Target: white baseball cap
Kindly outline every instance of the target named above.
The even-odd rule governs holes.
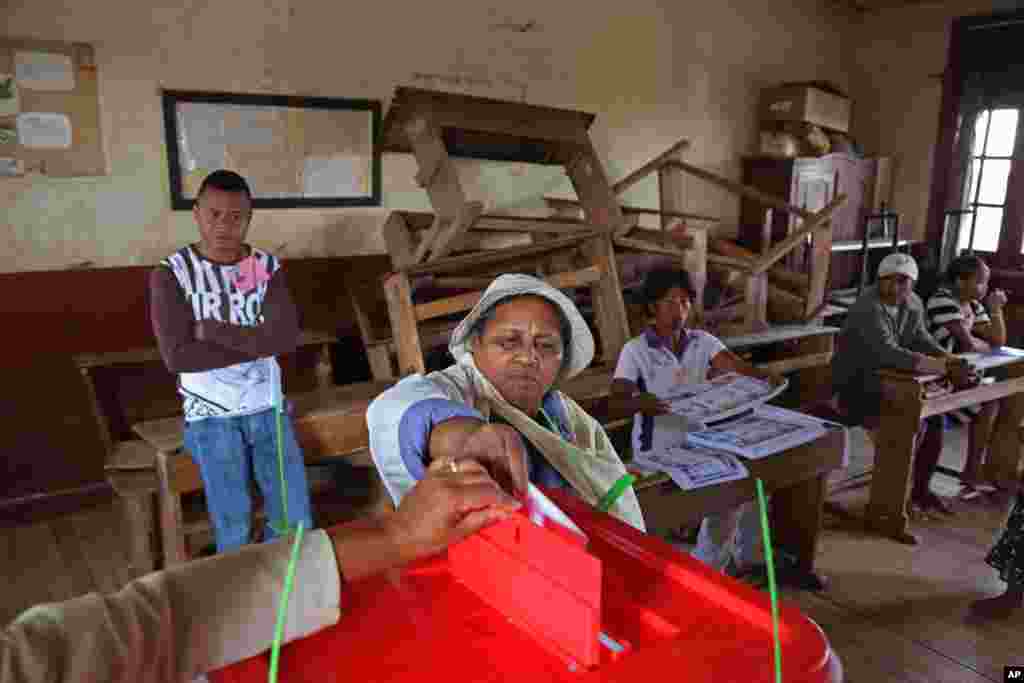
[[[898,274],[904,275],[915,281],[918,279],[918,267],[914,258],[908,254],[897,252],[888,255],[881,262],[878,267],[877,276],[879,279],[885,277]]]
[[[454,330],[450,339],[449,350],[456,362],[470,352],[469,335],[478,319],[504,298],[520,295],[534,295],[547,299],[557,307],[568,322],[571,332],[569,363],[563,368],[564,378],[571,378],[586,368],[593,359],[595,348],[594,338],[585,320],[569,297],[543,280],[524,274],[503,274],[492,281],[476,305]]]

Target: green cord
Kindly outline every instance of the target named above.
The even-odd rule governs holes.
[[[630,474],[625,474],[616,481],[615,483],[601,499],[598,503],[597,508],[603,512],[607,512],[631,485],[636,481],[636,477]]]
[[[781,662],[781,647],[779,635],[778,610],[777,588],[776,584],[772,548],[768,520],[767,505],[762,480],[756,479],[756,485],[760,507],[760,515],[770,594],[773,628],[775,676],[776,683],[782,683]]]
[[[283,433],[282,416],[283,410],[281,397],[278,397],[276,409],[276,419],[277,447],[282,508],[283,520],[277,520],[275,528],[278,534],[285,535],[290,528],[289,521],[287,495],[284,468],[283,443]]]
[[[274,638],[272,646],[268,679],[269,683],[276,683],[277,679],[278,663],[279,654],[287,613],[288,604],[293,585],[303,531],[303,523],[300,519],[297,525],[297,530],[287,570],[283,593],[280,600]]]

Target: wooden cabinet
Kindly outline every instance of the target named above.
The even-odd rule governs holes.
[[[871,211],[875,175],[877,163],[875,159],[863,159],[843,154],[831,154],[822,157],[786,159],[753,157],[743,159],[743,183],[784,199],[791,204],[813,211],[819,210],[840,193],[847,195],[847,201],[835,212],[833,220],[833,242],[862,238],[864,216]],[[738,237],[741,245],[758,252],[765,248],[761,239],[768,208],[756,201],[744,198],[741,202],[740,223]],[[833,255],[830,277],[830,288],[845,287],[858,272],[859,255],[855,254],[837,254]],[[773,243],[782,239],[798,224],[798,219],[780,211],[773,211],[771,215],[771,239]],[[785,261],[789,267],[802,271],[807,267],[808,249],[795,249]]]

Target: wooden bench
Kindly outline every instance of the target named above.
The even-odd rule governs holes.
[[[129,442],[131,457],[140,463],[151,462],[148,484],[131,482],[123,475],[119,487],[134,498],[125,505],[131,508],[134,520],[129,522],[133,543],[133,555],[145,567],[141,558],[148,553],[152,557],[152,544],[142,540],[142,534],[150,535],[153,525],[142,522],[143,516],[151,520],[155,515],[144,510],[141,498],[156,491],[156,523],[163,548],[165,567],[186,561],[185,539],[188,534],[208,528],[201,523],[186,525],[183,517],[182,496],[204,489],[198,467],[184,449],[184,425],[180,416],[135,424],[134,430],[147,446],[140,446],[141,442]],[[295,432],[308,464],[321,464],[335,459],[361,466],[372,466],[369,450],[369,435],[365,415],[371,401],[393,384],[389,381],[376,381],[334,387],[289,397],[293,403]],[[557,387],[595,416],[607,415],[607,404],[614,368],[609,365],[599,365],[588,369],[576,377],[561,384]],[[631,425],[631,418],[603,422],[608,431]],[[816,333],[819,338],[832,340],[826,328]],[[790,371],[797,368],[789,367],[781,371]]]
[[[340,460],[363,466],[372,465],[368,448],[369,439],[365,417],[369,403],[389,386],[391,382],[370,382],[332,387],[289,397],[295,407],[293,421],[297,439],[303,450],[308,465]],[[178,564],[186,560],[185,543],[186,530],[183,518],[182,495],[204,489],[198,467],[184,449],[184,426],[182,418],[174,417],[135,424],[133,429],[147,445],[157,485],[158,526],[163,548],[165,567]]]

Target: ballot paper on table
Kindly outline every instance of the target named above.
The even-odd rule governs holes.
[[[556,524],[580,536],[585,541],[589,540],[586,534],[553,502],[538,489],[534,484],[529,483],[526,505],[526,512],[531,520],[540,527],[549,524]]]
[[[662,449],[655,454],[646,454],[636,457],[631,464],[638,469],[666,473],[682,490],[690,490],[745,478],[749,476],[749,471],[735,455],[721,450],[692,445],[678,445]]]
[[[674,414],[685,418],[692,423],[708,423],[724,419],[749,410],[781,394],[788,385],[788,380],[775,387],[768,382],[736,373],[729,373],[700,384],[685,385],[676,393],[667,399]]]
[[[984,370],[1009,364],[1024,355],[1024,351],[1009,347],[1000,347],[987,352],[973,352],[956,354],[961,358],[969,362],[975,369],[983,371]]]
[[[826,423],[818,418],[778,407],[761,405],[750,412],[715,424],[704,430],[691,432],[685,436],[690,444],[727,451],[751,459],[759,459],[814,440],[824,435],[827,430]]]

